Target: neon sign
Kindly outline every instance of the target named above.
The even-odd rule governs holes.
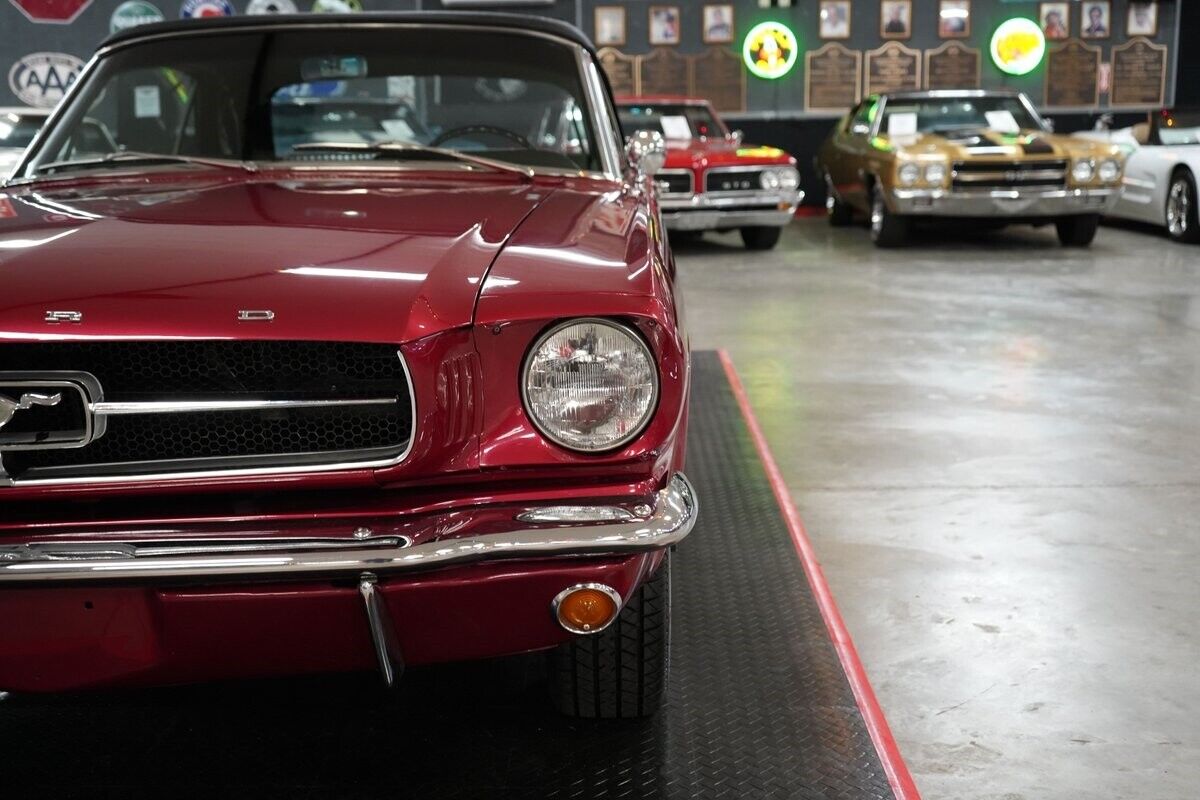
[[[990,51],[993,62],[1001,71],[1013,75],[1025,75],[1035,69],[1042,61],[1046,48],[1045,36],[1036,22],[1025,18],[1012,18],[1001,24],[996,30],[991,40]]]
[[[748,70],[757,77],[771,80],[781,78],[791,70],[797,61],[799,48],[797,37],[791,29],[782,23],[769,21],[758,24],[749,31],[744,40],[742,49],[744,62]]]

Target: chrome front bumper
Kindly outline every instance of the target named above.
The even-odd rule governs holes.
[[[891,194],[891,210],[898,214],[920,216],[985,217],[1001,218],[1006,217],[1027,218],[1052,217],[1087,214],[1105,214],[1115,206],[1120,194],[1120,187],[1087,189],[1007,189],[964,191],[953,191],[942,189],[894,189]]]
[[[698,193],[688,197],[663,197],[660,202],[663,220],[669,230],[702,230],[725,229],[754,226],[782,227],[790,222],[804,197],[804,191],[792,192],[758,192],[739,194],[714,194]]]
[[[512,531],[411,543],[422,536],[384,536],[362,539],[221,539],[122,538],[111,534],[90,539],[0,546],[0,588],[28,585],[134,582],[294,580],[321,577],[362,579],[367,576],[387,576],[479,560],[557,556],[602,556],[649,551],[673,545],[687,536],[695,524],[698,508],[693,486],[679,473],[657,496],[653,507],[629,510],[618,506],[553,506],[528,508],[515,515]],[[421,523],[430,531],[455,530],[456,512],[448,512]],[[569,518],[592,518],[587,522],[536,521]]]

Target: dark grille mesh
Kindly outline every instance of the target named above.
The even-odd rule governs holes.
[[[749,192],[761,190],[761,170],[746,170],[744,171],[722,172],[710,172],[705,177],[706,192]]]
[[[18,451],[4,453],[4,464],[16,477],[29,470],[54,469],[53,476],[107,472],[126,473],[148,468],[130,466],[136,462],[175,462],[209,459],[213,461],[177,465],[189,469],[343,461],[349,451],[369,451],[372,459],[401,453],[411,437],[411,406],[406,377],[395,346],[353,343],[198,341],[194,342],[122,342],[0,345],[0,371],[85,371],[98,377],[107,401],[156,401],[198,399],[328,400],[396,397],[397,403],[384,405],[125,416],[108,417],[106,435],[82,449]]]

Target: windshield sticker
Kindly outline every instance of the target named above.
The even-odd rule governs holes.
[[[914,112],[902,112],[900,113],[893,113],[888,115],[888,127],[887,131],[889,135],[911,135],[917,133],[918,129],[918,115]]]
[[[660,122],[664,136],[668,139],[687,140],[692,138],[692,132],[686,116],[671,116],[665,115],[660,118]]]
[[[1019,133],[1020,127],[1011,111],[1004,109],[999,110],[985,111],[985,115],[990,128],[1003,133]]]
[[[159,87],[152,85],[147,86],[138,86],[134,88],[134,109],[135,117],[139,119],[156,118],[161,117],[161,101]]]

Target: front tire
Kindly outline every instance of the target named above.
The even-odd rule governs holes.
[[[1092,214],[1059,218],[1055,223],[1059,240],[1064,247],[1086,247],[1090,245],[1096,236],[1101,216]]]
[[[565,716],[591,718],[635,718],[652,716],[659,707],[666,689],[670,648],[670,554],[663,559],[656,574],[642,584],[625,604],[614,622],[600,633],[574,637],[550,653],[550,692],[556,707]]]
[[[781,237],[782,227],[754,226],[740,228],[740,235],[747,250],[762,251],[773,249],[778,243]]]
[[[1187,169],[1181,169],[1172,176],[1168,192],[1166,210],[1167,234],[1176,242],[1189,243],[1200,241],[1200,206],[1198,202],[1196,182],[1192,174]]]
[[[888,209],[884,196],[883,190],[877,182],[872,189],[872,200],[870,220],[871,239],[876,246],[883,248],[900,246],[907,240],[909,222],[905,217],[895,214]]]

